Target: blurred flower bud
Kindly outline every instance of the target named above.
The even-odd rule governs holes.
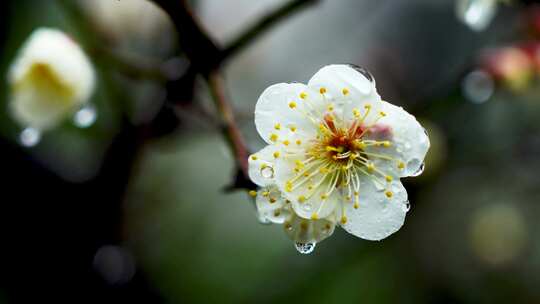
[[[58,30],[47,28],[40,28],[33,32],[17,55],[9,70],[8,81],[11,88],[10,109],[13,117],[21,126],[42,130],[46,130],[54,127],[75,110],[88,101],[94,89],[95,83],[95,74],[92,64],[79,46],[69,37],[64,33]]]
[[[478,32],[486,29],[489,25],[496,14],[497,8],[497,0],[456,0],[456,13],[458,18],[471,29]]]
[[[168,54],[172,48],[173,44],[173,35],[174,31],[172,23],[167,14],[160,8],[152,2],[147,0],[124,0],[120,1],[100,0],[80,0],[81,4],[89,15],[90,19],[96,28],[116,47],[123,49],[133,50],[158,55]]]
[[[533,62],[525,51],[516,47],[506,47],[498,49],[490,50],[483,54],[481,61],[481,65],[487,72],[493,76],[495,80],[499,82],[513,90],[518,91],[524,89],[529,83],[533,75],[534,66]]]

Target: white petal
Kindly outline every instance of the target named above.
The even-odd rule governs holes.
[[[12,108],[15,112],[15,118],[22,124],[42,129],[50,127],[54,119],[59,119],[60,114],[67,114],[68,109],[72,109],[88,100],[94,88],[95,82],[95,76],[93,68],[89,60],[77,44],[61,31],[45,28],[34,31],[18,54],[10,69],[8,79],[13,91]],[[53,101],[54,97],[60,100]]]
[[[404,177],[414,175],[420,170],[423,165],[424,159],[430,145],[429,139],[425,130],[418,122],[415,117],[408,113],[402,108],[383,101],[382,109],[387,115],[379,121],[381,125],[387,125],[391,127],[392,139],[392,148],[388,149],[389,153],[393,153],[395,158],[405,164],[405,168],[398,172],[399,176]]]
[[[292,207],[299,216],[310,220],[315,213],[318,218],[326,217],[333,213],[338,203],[342,199],[338,191],[334,189],[330,195],[323,200],[321,197],[328,190],[331,180],[328,178],[318,186],[322,174],[313,176],[312,180],[301,184],[290,191],[287,188],[287,182],[294,178],[297,173],[294,170],[296,160],[302,160],[304,156],[298,157],[290,156],[288,157],[281,157],[275,161],[275,182],[277,186],[286,198],[291,201]],[[315,186],[314,189],[310,189],[310,186]]]
[[[390,188],[393,194],[391,198],[386,197],[385,191],[378,191],[371,182],[367,181],[362,184],[360,191],[360,206],[356,210],[351,203],[346,203],[344,207],[347,219],[346,223],[341,225],[346,231],[358,237],[368,240],[380,240],[385,238],[400,229],[404,222],[405,216],[407,212],[406,204],[407,200],[407,193],[400,181],[393,182]]]
[[[270,185],[274,183],[275,174],[275,170],[274,166],[275,158],[274,153],[282,153],[280,147],[273,145],[269,145],[264,148],[256,153],[250,155],[248,160],[249,172],[249,176],[252,181],[256,184],[261,187]]]
[[[261,188],[257,193],[256,202],[257,211],[260,217],[273,223],[282,224],[286,218],[290,216],[290,208],[286,208],[287,202],[282,196],[279,190],[274,186]]]
[[[305,219],[298,216],[293,212],[291,212],[290,216],[284,223],[283,227],[288,237],[295,242],[304,243],[316,243],[321,241],[333,234],[335,226],[335,219],[331,216],[323,219],[313,220]]]
[[[281,83],[270,86],[262,93],[257,102],[255,110],[255,122],[256,128],[261,137],[268,143],[282,142],[286,140],[293,144],[297,139],[302,140],[306,138],[311,138],[316,136],[316,124],[310,121],[306,114],[311,109],[319,109],[323,106],[320,94],[310,91],[304,84],[296,83]],[[304,93],[304,100],[299,96]]]
[[[355,102],[363,101],[366,102],[375,102],[380,100],[380,96],[377,94],[374,82],[349,65],[341,64],[329,65],[322,68],[312,77],[308,83],[308,86],[314,90],[318,90],[321,88],[325,88],[327,92],[326,94],[330,99],[343,100],[341,99],[351,100]]]

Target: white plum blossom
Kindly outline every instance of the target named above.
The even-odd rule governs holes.
[[[335,225],[339,225],[353,235],[368,240],[380,240],[397,231],[403,224],[408,208],[407,193],[400,181],[400,177],[417,176],[423,169],[423,161],[429,147],[429,140],[425,131],[414,117],[401,108],[381,100],[371,76],[363,70],[349,65],[330,65],[322,68],[310,79],[307,85],[299,83],[282,83],[273,85],[266,89],[259,98],[255,110],[255,123],[258,133],[269,145],[249,157],[249,177],[260,187],[258,191],[252,191],[260,217],[273,223],[282,224],[289,237],[297,243],[318,243],[333,233]]]
[[[13,118],[22,126],[40,130],[45,130],[53,128],[58,124],[68,115],[88,101],[95,87],[95,73],[92,65],[80,46],[64,33],[58,30],[49,28],[39,28],[32,33],[23,46],[10,68],[8,76],[8,81],[11,88],[10,107]]]

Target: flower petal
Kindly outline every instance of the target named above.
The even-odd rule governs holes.
[[[275,171],[274,167],[275,157],[274,155],[276,152],[281,153],[279,147],[274,145],[269,145],[257,152],[249,156],[248,161],[249,170],[248,173],[251,180],[256,184],[261,187],[270,185],[274,183]]]
[[[345,203],[344,208],[347,221],[340,224],[346,231],[358,237],[368,240],[380,240],[385,238],[400,229],[403,224],[407,210],[406,206],[407,200],[407,193],[400,181],[393,182],[389,188],[392,193],[391,198],[387,197],[384,190],[380,191],[370,182],[367,181],[362,184],[360,191],[360,206],[356,210],[351,203]]]
[[[337,190],[333,191],[323,199],[323,195],[329,190],[332,180],[328,177],[321,182],[322,174],[313,175],[309,180],[298,184],[291,189],[288,188],[288,182],[294,179],[298,173],[295,171],[296,161],[304,158],[303,154],[296,156],[280,157],[275,163],[275,181],[276,185],[287,199],[291,201],[292,207],[298,216],[308,219],[312,218],[314,215],[319,218],[323,218],[328,216],[335,210],[336,206],[341,200],[341,196]],[[306,177],[300,177],[301,180]]]
[[[387,150],[399,161],[403,162],[405,167],[397,173],[402,177],[417,175],[423,165],[424,159],[430,145],[429,139],[425,130],[418,122],[415,117],[405,111],[402,107],[398,107],[387,102],[383,102],[381,108],[387,115],[380,120],[380,125],[387,125],[391,127],[392,141],[393,148]]]
[[[269,87],[262,93],[257,102],[255,110],[255,122],[256,128],[261,137],[269,144],[282,143],[286,140],[291,143],[295,143],[297,139],[311,138],[316,136],[316,125],[310,119],[309,112],[323,107],[322,100],[319,93],[311,92],[304,84],[296,83],[279,83]]]
[[[290,216],[290,208],[285,207],[288,204],[281,194],[279,190],[274,186],[260,188],[257,193],[256,202],[257,211],[260,217],[273,223],[282,224],[286,218]]]
[[[338,64],[334,65],[329,65],[322,68],[308,81],[308,86],[314,90],[319,90],[322,88],[326,90],[328,98],[337,100],[341,100],[345,99],[355,101],[367,101],[372,102],[379,101],[380,97],[376,91],[374,82],[350,65],[342,64]]]
[[[335,226],[335,221],[333,217],[328,217],[323,219],[313,220],[306,219],[298,216],[293,212],[291,212],[289,218],[284,223],[283,227],[288,237],[295,242],[304,243],[316,243],[321,241],[333,234]]]

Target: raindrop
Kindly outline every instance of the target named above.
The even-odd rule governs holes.
[[[491,76],[485,72],[480,70],[477,70],[470,73],[463,79],[461,87],[464,97],[472,103],[476,104],[480,104],[484,103],[490,99],[494,92],[494,82]]]
[[[425,167],[425,163],[422,163],[415,172],[410,175],[411,176],[415,177],[421,175],[423,172]]]
[[[26,147],[32,147],[36,145],[40,142],[41,138],[41,132],[37,129],[31,127],[27,127],[21,132],[19,136],[19,140],[21,144],[22,145]]]
[[[303,207],[304,210],[308,212],[312,210],[312,205],[310,204],[304,204]]]
[[[360,73],[364,76],[371,82],[374,84],[375,84],[375,80],[372,74],[366,69],[362,67],[358,66],[354,64],[349,64],[350,68],[351,67]]]
[[[408,212],[410,210],[411,206],[409,201],[407,200],[402,203],[402,208],[404,212]]]
[[[274,176],[274,171],[273,167],[269,166],[264,166],[261,170],[261,175],[265,178],[273,178]]]
[[[316,244],[315,242],[311,243],[304,243],[296,242],[295,245],[296,250],[300,253],[303,254],[309,254],[313,252],[316,246]]]
[[[85,128],[89,127],[94,124],[97,118],[97,112],[96,108],[92,105],[86,105],[75,113],[74,118],[73,116],[73,121],[76,126],[80,128]]]

